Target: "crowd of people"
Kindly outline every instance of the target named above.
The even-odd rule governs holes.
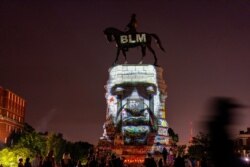
[[[37,154],[31,162],[30,161],[30,157],[26,158],[25,163],[23,163],[23,158],[20,158],[19,160],[18,167],[84,167],[79,159],[77,162],[72,161],[71,156],[70,158],[70,153],[64,153],[62,158],[60,162],[61,163],[56,163],[54,156],[54,152],[52,149],[47,155],[47,156],[43,158],[41,155]]]
[[[18,167],[135,167],[133,166],[142,167],[207,167],[206,164],[199,161],[195,161],[195,160],[190,158],[186,155],[184,156],[180,156],[182,155],[175,156],[165,148],[164,147],[161,154],[156,156],[150,153],[149,152],[145,158],[143,163],[131,164],[133,163],[126,163],[124,157],[121,157],[114,154],[111,154],[105,157],[99,158],[98,157],[95,153],[89,155],[86,162],[83,165],[83,162],[79,160],[77,161],[73,161],[70,156],[70,153],[64,153],[60,162],[56,163],[54,156],[54,152],[52,150],[48,153],[46,157],[43,158],[41,155],[37,154],[34,159],[33,158],[31,162],[29,157],[24,161],[21,157],[19,160]]]
[[[112,154],[104,158],[98,158],[99,156],[92,152],[89,156],[85,165],[84,163],[84,167],[150,167],[211,167],[211,163],[213,167],[249,167],[250,163],[242,161],[235,153],[232,142],[230,139],[228,129],[227,131],[228,126],[232,124],[233,119],[235,116],[235,109],[243,107],[242,105],[238,104],[235,100],[230,98],[219,97],[212,99],[211,107],[214,114],[208,122],[208,129],[210,137],[209,149],[210,153],[210,158],[209,162],[204,156],[201,160],[196,160],[192,158],[187,155],[178,154],[174,155],[170,149],[163,148],[160,156],[148,153],[143,163],[137,164],[133,164],[125,163],[125,159],[114,154]],[[83,167],[81,161],[76,162],[72,162],[71,158],[69,153],[65,153],[62,158],[60,164],[56,164],[54,158],[53,151],[50,151],[47,156],[43,159],[41,156],[37,156],[31,163],[30,158],[26,158],[25,163],[24,163],[22,158],[19,159],[18,167]]]

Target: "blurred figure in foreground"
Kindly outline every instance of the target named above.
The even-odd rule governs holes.
[[[66,152],[63,154],[63,156],[61,160],[61,167],[73,167],[73,163],[70,156],[70,153]]]
[[[234,99],[226,97],[217,97],[212,99],[211,109],[214,114],[212,118],[208,123],[208,131],[210,138],[210,144],[211,160],[214,167],[242,167],[244,166],[243,162],[241,162],[239,157],[235,154],[233,147],[233,142],[230,138],[230,132],[228,131],[229,125],[233,124],[233,118],[235,118],[236,114],[236,109],[240,108],[244,107],[243,106],[236,102]]]
[[[152,157],[151,153],[148,153],[146,158],[144,160],[143,165],[146,167],[157,167],[157,165],[155,161],[153,155]]]
[[[43,159],[41,155],[37,153],[33,160],[32,159],[31,166],[34,167],[42,167],[42,161]]]
[[[28,156],[25,161],[24,167],[31,167],[30,158]]]
[[[55,164],[54,151],[52,150],[50,150],[48,154],[45,158],[43,162],[42,167],[55,167],[56,162]]]
[[[20,158],[19,159],[18,167],[24,167],[23,160],[24,159]]]

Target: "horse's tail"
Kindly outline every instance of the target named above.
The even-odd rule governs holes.
[[[151,36],[155,38],[157,44],[161,50],[165,52],[165,49],[163,47],[159,38],[156,34],[150,34]]]

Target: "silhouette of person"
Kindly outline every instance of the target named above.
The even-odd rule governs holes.
[[[163,167],[163,161],[161,157],[158,162],[158,167]]]
[[[126,28],[127,30],[128,28],[127,33],[135,33],[138,31],[136,29],[138,25],[137,26],[136,14],[132,14],[130,22],[127,24]]]
[[[30,158],[28,158],[30,157],[26,158],[25,162],[24,167],[31,167]]]
[[[42,165],[42,156],[41,155],[37,153],[32,162],[31,163],[32,167],[41,167]]]
[[[175,158],[174,165],[174,167],[185,167],[185,162],[183,157],[179,155]]]
[[[23,160],[21,157],[19,160],[18,167],[24,167]]]
[[[238,157],[234,154],[233,143],[230,139],[230,136],[227,127],[233,123],[233,119],[235,116],[235,109],[239,108],[244,106],[237,103],[234,99],[226,97],[217,97],[212,99],[211,104],[212,109],[214,113],[214,115],[210,121],[208,123],[208,129],[210,137],[210,144],[211,160],[214,166],[215,167],[240,167],[244,166],[243,164]]]
[[[188,155],[185,155],[184,158],[185,167],[192,167],[192,164],[190,159]]]
[[[70,153],[66,152],[63,154],[63,156],[61,160],[61,167],[73,167],[73,163],[70,156]]]
[[[168,152],[166,148],[164,147],[162,151],[162,155],[164,164],[166,164],[167,156],[168,156]]]
[[[154,157],[152,157],[151,153],[148,153],[146,159],[145,157],[143,165],[146,167],[157,167],[157,165],[154,159]]]
[[[50,150],[48,154],[45,158],[43,162],[42,167],[55,167],[55,163],[54,152],[53,150]]]

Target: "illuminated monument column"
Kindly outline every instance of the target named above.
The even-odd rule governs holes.
[[[110,68],[109,73],[109,79],[106,86],[106,98],[107,102],[106,121],[103,126],[104,130],[103,136],[102,136],[100,141],[107,146],[109,145],[112,151],[127,158],[131,158],[133,156],[140,157],[144,158],[147,152],[153,152],[151,153],[161,152],[161,149],[169,145],[168,126],[165,118],[166,112],[165,108],[166,90],[166,84],[163,78],[163,68],[151,65],[143,64],[139,65],[127,64],[125,65],[118,65]]]

